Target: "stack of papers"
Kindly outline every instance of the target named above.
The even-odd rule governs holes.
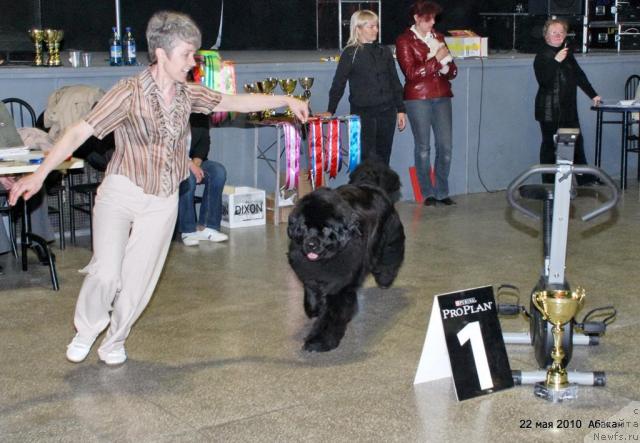
[[[632,99],[630,100],[621,100],[617,103],[621,106],[636,106],[639,104],[638,101]]]
[[[29,148],[25,146],[19,146],[15,147],[0,148],[0,158],[4,159],[14,157],[24,156],[29,154]]]

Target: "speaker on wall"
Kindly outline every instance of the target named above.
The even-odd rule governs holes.
[[[577,14],[583,14],[583,0],[529,0],[528,5],[528,12],[531,14],[548,15]]]

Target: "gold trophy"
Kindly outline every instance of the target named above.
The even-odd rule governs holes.
[[[301,86],[303,87],[304,91],[304,95],[309,102],[311,95],[311,94],[310,90],[313,85],[314,81],[314,77],[303,77],[298,79]]]
[[[551,354],[553,361],[552,365],[548,368],[545,382],[539,382],[535,384],[534,390],[535,396],[554,402],[577,398],[577,384],[569,383],[567,371],[562,365],[562,361],[565,355],[562,346],[563,333],[562,326],[573,319],[582,306],[585,293],[583,288],[578,287],[575,291],[559,290],[537,291],[532,294],[532,302],[542,314],[544,319],[552,323],[553,327],[552,331],[554,344]]]
[[[59,51],[60,41],[63,39],[64,33],[62,30],[49,29],[44,29],[44,40],[47,46],[48,54],[48,60],[46,64],[49,66],[61,66]]]
[[[44,30],[40,29],[33,28],[28,31],[29,35],[33,42],[35,46],[35,53],[34,66],[43,66],[43,60],[42,53],[44,37]]]
[[[255,82],[256,87],[259,93],[268,95],[272,94],[274,90],[278,83],[278,80],[274,78],[268,78],[263,81],[259,81]],[[263,118],[268,118],[275,115],[275,110],[271,109],[263,110]]]
[[[250,94],[254,94],[259,92],[255,83],[245,83],[243,86],[245,93]],[[248,119],[250,120],[254,120],[258,119],[258,113],[254,112],[250,112],[249,114],[248,112]]]
[[[296,88],[297,84],[297,80],[290,78],[285,79],[280,79],[279,83],[282,90],[287,96],[292,96],[292,94]],[[293,117],[294,115],[292,111],[288,108],[285,112],[286,117]]]

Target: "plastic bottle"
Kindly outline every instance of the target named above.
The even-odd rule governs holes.
[[[116,27],[112,27],[112,36],[110,40],[110,66],[122,66],[122,46],[119,34]]]
[[[131,27],[125,27],[126,31],[125,36],[123,41],[124,57],[124,63],[127,65],[137,65],[136,52],[136,43],[131,30]]]

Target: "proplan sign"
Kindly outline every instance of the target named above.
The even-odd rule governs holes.
[[[492,286],[488,286],[435,296],[423,351],[414,382],[416,384],[452,376],[458,401],[498,391],[513,386],[513,379],[500,326]]]

